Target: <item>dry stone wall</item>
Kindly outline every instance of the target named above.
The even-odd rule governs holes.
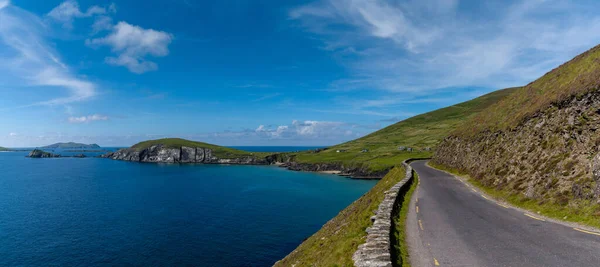
[[[404,162],[406,173],[405,178],[390,188],[385,194],[384,200],[380,204],[375,216],[372,218],[373,222],[373,226],[367,228],[367,239],[366,243],[360,245],[352,257],[356,267],[389,267],[393,266],[392,261],[392,241],[393,227],[392,220],[397,208],[399,208],[398,202],[402,200],[403,196],[401,193],[405,187],[410,185],[409,181],[413,180],[412,167]]]

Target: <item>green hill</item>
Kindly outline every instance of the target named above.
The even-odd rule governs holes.
[[[487,109],[486,112],[480,114],[470,121],[471,127],[460,128],[453,134],[461,136],[472,135],[482,131],[495,131],[512,129],[536,113],[549,107],[553,104],[560,102],[574,96],[581,96],[589,92],[596,91],[600,88],[600,46],[596,46],[546,74],[537,80],[518,90],[513,94]]]
[[[10,151],[12,150],[2,147],[0,147],[0,151]]]
[[[517,88],[510,88],[493,92],[471,100],[410,118],[397,123],[358,139],[334,146],[326,150],[317,153],[307,152],[296,154],[295,161],[301,163],[328,163],[337,162],[347,165],[356,165],[365,166],[373,172],[388,169],[398,164],[407,158],[428,157],[432,155],[432,151],[425,151],[429,148],[434,149],[441,140],[460,125],[486,108],[511,94]],[[398,147],[412,148],[414,152],[402,151]],[[362,152],[365,148],[368,152]]]
[[[295,154],[295,161],[303,163],[314,163],[339,162],[345,164],[365,164],[374,170],[386,169],[396,166],[366,194],[343,210],[285,258],[274,265],[277,266],[353,266],[352,255],[366,235],[365,229],[371,225],[370,218],[381,202],[385,191],[404,177],[404,168],[400,166],[402,161],[408,158],[423,157],[428,157],[432,155],[431,151],[408,152],[398,150],[399,146],[409,147],[419,150],[429,147],[434,148],[451,132],[483,110],[514,92],[517,88],[510,88],[491,93],[469,101],[413,117],[397,123],[359,139],[344,143],[319,152],[306,152]],[[364,149],[368,149],[368,152],[360,153]]]
[[[193,147],[199,147],[208,148],[212,150],[212,154],[220,158],[231,158],[249,156],[253,155],[259,157],[263,156],[265,157],[273,153],[265,153],[249,152],[226,147],[201,142],[193,141],[188,140],[179,138],[163,138],[165,139],[150,140],[141,142],[134,145],[130,148],[140,151],[150,147],[154,145],[162,145],[168,148]]]
[[[491,192],[514,204],[540,212],[544,215],[599,226],[600,206],[600,137],[598,133],[600,126],[600,46],[597,46],[553,70],[526,86],[519,89],[466,122],[465,127],[458,128],[438,146],[433,162],[444,168],[465,174]]]

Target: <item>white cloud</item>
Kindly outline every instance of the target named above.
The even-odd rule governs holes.
[[[3,8],[8,6],[10,3],[10,1],[6,0],[2,0],[4,1],[0,1],[0,9],[4,9]]]
[[[68,66],[61,61],[59,55],[48,43],[46,36],[47,27],[41,19],[35,15],[13,6],[9,6],[0,10],[0,47],[4,48],[0,56],[0,75],[5,81],[37,87],[65,89],[69,91],[69,95],[31,104],[32,105],[54,105],[86,100],[96,95],[96,84],[78,77],[71,72]]]
[[[71,123],[87,123],[95,121],[105,121],[109,119],[108,116],[107,116],[96,114],[92,115],[77,117],[69,117],[68,120]]]
[[[78,2],[74,0],[67,0],[56,7],[49,12],[47,16],[58,22],[62,23],[65,28],[72,28],[73,20],[76,18],[80,18],[91,17],[97,15],[106,14],[107,12],[106,8],[98,6],[92,6],[87,9],[87,11],[83,12],[80,9]],[[112,4],[111,7],[115,7]],[[111,11],[115,9],[113,8]]]
[[[361,1],[321,0],[291,10],[289,16],[305,30],[318,36],[324,44],[323,48],[332,52],[346,66],[352,71],[354,77],[332,83],[332,90],[378,89],[417,95],[432,94],[442,88],[477,86],[499,88],[526,84],[548,71],[600,42],[600,15],[589,11],[600,8],[600,3],[592,1],[584,3],[555,0],[478,1],[477,12],[459,10],[456,0]]]
[[[111,17],[107,16],[98,16],[92,25],[92,34],[96,34],[103,31],[112,29],[113,25],[113,21]]]
[[[111,47],[113,52],[119,55],[116,57],[110,57],[106,58],[106,62],[113,65],[125,66],[132,72],[140,74],[145,72],[157,70],[158,68],[157,64],[146,59],[147,56],[163,57],[169,54],[168,46],[174,37],[170,34],[162,31],[158,31],[151,29],[145,29],[138,26],[132,25],[125,22],[119,22],[113,29],[111,33],[106,37],[87,40],[86,43],[91,46],[95,46],[106,45]]]
[[[346,133],[346,129],[352,127],[351,125],[340,122],[314,121],[301,121],[295,120],[289,125],[280,125],[275,128],[267,127],[263,125],[259,125],[253,132],[263,137],[277,139],[291,139],[312,138],[343,135]]]
[[[14,136],[18,136],[18,133],[11,132],[10,134],[9,132],[9,136],[14,137]]]

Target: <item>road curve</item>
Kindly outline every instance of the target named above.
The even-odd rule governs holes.
[[[420,183],[413,197],[407,223],[408,241],[412,266],[582,266],[600,266],[600,236],[577,231],[570,227],[542,220],[534,214],[525,214],[518,210],[502,206],[486,198],[449,174],[426,166],[426,161],[418,161],[410,164],[419,175]]]

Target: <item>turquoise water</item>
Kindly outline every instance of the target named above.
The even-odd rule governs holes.
[[[178,266],[188,265],[203,266],[269,266],[287,254],[346,206],[370,189],[375,182],[312,173],[294,172],[271,166],[234,166],[145,164],[93,158],[28,159],[25,152],[0,153],[0,265],[5,266],[147,265]]]

